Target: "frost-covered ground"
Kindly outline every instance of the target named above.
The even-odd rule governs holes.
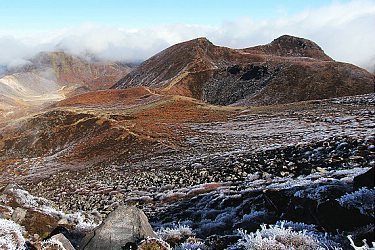
[[[204,238],[205,244],[218,244],[216,249],[237,243],[241,236],[238,229],[254,232],[263,224],[274,224],[281,220],[285,220],[317,225],[319,233],[334,233],[340,227],[343,234],[332,237],[347,248],[350,243],[344,235],[350,233],[357,235],[356,244],[369,232],[373,232],[374,225],[366,222],[373,219],[373,200],[368,203],[363,202],[373,195],[373,189],[355,189],[352,185],[353,177],[364,172],[375,165],[375,139],[374,135],[375,121],[374,110],[375,94],[357,97],[349,97],[279,106],[263,107],[248,109],[224,123],[185,123],[183,129],[179,130],[181,138],[185,138],[182,147],[173,151],[120,165],[108,164],[78,171],[57,171],[53,173],[54,159],[35,158],[26,160],[17,167],[22,176],[2,175],[10,179],[16,178],[26,189],[37,195],[50,199],[55,202],[57,207],[65,211],[98,211],[104,216],[121,204],[133,204],[143,208],[156,228],[170,227],[179,222],[191,227],[196,237]],[[331,211],[341,211],[338,215],[356,218],[355,222],[328,218]],[[53,174],[47,178],[43,177],[44,168],[50,168]],[[34,182],[35,177],[41,178]]]

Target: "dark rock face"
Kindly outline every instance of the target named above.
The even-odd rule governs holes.
[[[127,244],[137,242],[142,239],[148,237],[154,237],[156,236],[151,227],[145,214],[141,210],[134,207],[128,207],[120,206],[107,217],[106,219],[93,233],[86,236],[80,245],[80,249],[90,250],[91,249],[107,249],[122,250]]]
[[[253,80],[251,79],[259,80],[266,75],[268,75],[267,68],[268,67],[263,65],[261,66],[251,65],[250,68],[250,70],[246,71],[241,77],[240,79],[243,80]]]
[[[236,65],[223,69],[216,70],[212,78],[203,85],[203,94],[202,98],[207,102],[220,105],[227,105],[235,103],[245,98],[249,98],[264,88],[272,78],[276,77],[280,69],[276,65],[276,67],[263,64],[250,64],[248,65]]]
[[[375,178],[374,167],[365,173],[360,175],[359,175],[354,178],[354,180],[353,187],[357,189],[363,187],[374,188],[374,180]]]
[[[337,201],[331,200],[321,204],[316,207],[316,217],[319,223],[322,227],[328,231],[333,232],[338,229],[345,231],[353,231],[358,228],[365,226],[371,223],[374,220],[369,216],[367,216],[360,213],[359,210],[349,209],[343,207],[339,205]]]

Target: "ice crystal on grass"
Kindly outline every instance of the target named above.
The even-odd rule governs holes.
[[[170,245],[166,242],[160,239],[154,238],[146,238],[140,244],[139,243],[138,250],[171,250],[171,249]]]
[[[353,248],[355,250],[375,250],[375,242],[372,242],[372,247],[371,247],[367,244],[366,240],[363,240],[364,245],[359,247],[356,246],[353,240],[351,235],[347,235],[349,236],[347,237],[349,240],[351,244],[350,244]]]
[[[305,231],[310,233],[312,232],[316,232],[316,226],[311,224],[306,224],[302,222],[295,222],[283,220],[281,221],[277,221],[276,224],[277,225],[281,227],[282,226],[286,228],[290,228],[295,231]]]
[[[172,245],[181,243],[182,242],[189,238],[194,236],[194,234],[189,226],[183,225],[178,224],[171,228],[161,228],[161,229],[157,231],[158,236],[163,240],[172,244]]]
[[[375,190],[374,188],[372,189],[362,188],[354,192],[350,193],[344,195],[338,199],[337,200],[341,206],[345,207],[351,209],[349,208],[359,209],[359,210],[362,214],[374,217],[374,212],[375,194]]]
[[[266,225],[262,225],[260,230],[258,230],[254,233],[247,234],[246,231],[238,230],[242,238],[237,245],[246,249],[251,250],[307,250],[328,249],[315,238],[312,236],[307,234],[307,230],[299,231],[295,231],[290,227],[286,228],[282,222],[280,225],[271,225],[267,227]],[[298,225],[299,227],[302,225]]]
[[[178,246],[172,249],[175,250],[205,250],[209,248],[204,244],[205,243],[198,241],[194,241],[196,242],[185,242]]]
[[[343,239],[340,238],[340,235],[337,235],[333,236],[329,234],[320,232],[316,229],[316,225],[308,224],[306,224],[302,222],[295,222],[283,220],[284,221],[278,221],[275,223],[277,226],[291,229],[294,231],[299,232],[303,232],[307,235],[315,239],[320,243],[318,244],[325,247],[322,249],[341,249],[341,245],[337,242],[342,242]]]
[[[244,223],[248,223],[256,221],[260,219],[263,219],[266,215],[266,211],[258,211],[254,210],[250,212],[252,213],[246,214],[244,214],[241,221],[239,222]]]
[[[21,226],[11,221],[4,219],[0,219],[0,249],[15,250],[24,250],[25,248],[25,240],[23,236],[23,230]]]

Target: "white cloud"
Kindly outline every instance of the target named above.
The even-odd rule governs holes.
[[[375,0],[353,0],[346,3],[335,3],[321,8],[306,10],[295,15],[289,16],[284,14],[279,18],[269,19],[258,21],[253,20],[249,17],[224,22],[217,26],[205,26],[182,24],[174,24],[163,26],[140,29],[125,29],[121,27],[111,27],[94,24],[83,24],[76,27],[72,27],[41,34],[30,34],[26,37],[0,37],[0,64],[9,65],[22,62],[39,51],[62,49],[75,54],[91,52],[105,59],[128,61],[137,61],[146,59],[161,50],[173,44],[198,37],[205,36],[217,45],[239,48],[252,46],[269,42],[280,35],[287,34],[308,38],[316,42],[324,49],[327,54],[337,60],[353,63],[370,69],[374,69],[375,47]]]

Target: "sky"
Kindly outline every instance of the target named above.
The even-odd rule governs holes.
[[[375,64],[375,0],[316,0],[312,1],[302,0],[160,0],[10,0],[0,0],[0,64],[11,66],[27,63],[27,59],[41,51],[63,50],[78,55],[89,52],[103,59],[125,61],[137,61],[144,60],[163,49],[173,44],[198,37],[204,36],[217,45],[239,48],[268,43],[279,36],[286,34],[307,38],[316,42],[334,59],[355,64],[372,70]]]

